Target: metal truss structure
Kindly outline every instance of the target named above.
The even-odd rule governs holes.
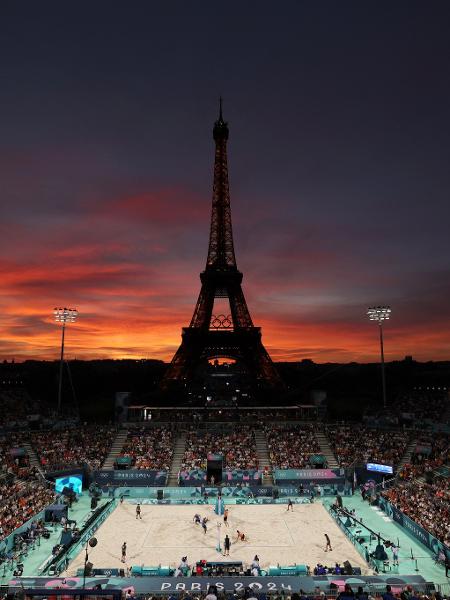
[[[231,214],[227,157],[228,125],[222,118],[222,103],[220,103],[219,119],[214,124],[213,135],[215,147],[214,178],[209,246],[205,270],[200,275],[201,289],[189,327],[183,328],[181,345],[174,356],[162,382],[162,389],[168,389],[178,383],[188,384],[194,379],[196,371],[201,364],[212,358],[231,358],[242,364],[246,372],[260,387],[273,388],[282,387],[282,383],[269,355],[262,343],[260,328],[253,325],[241,285],[243,276],[237,267],[234,249]],[[228,299],[231,314],[213,314],[214,303],[217,298]]]

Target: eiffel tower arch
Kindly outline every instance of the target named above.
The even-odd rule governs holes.
[[[229,135],[229,128],[222,115],[222,103],[220,102],[219,119],[214,123],[213,134],[215,146],[214,176],[209,246],[205,270],[200,274],[201,288],[190,324],[182,329],[182,341],[169,366],[161,384],[163,390],[175,389],[180,386],[186,387],[197,380],[210,359],[231,359],[239,365],[245,377],[255,389],[271,390],[280,389],[284,387],[277,371],[261,340],[261,328],[254,326],[242,289],[243,274],[238,270],[235,255],[232,228],[227,157],[227,143]],[[216,303],[223,307],[224,302],[227,310],[216,310]]]

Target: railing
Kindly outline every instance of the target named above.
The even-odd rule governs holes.
[[[113,500],[90,526],[83,533],[80,538],[55,564],[55,572],[59,573],[65,569],[71,561],[78,555],[81,550],[97,530],[106,520],[118,505],[118,500]]]
[[[370,567],[375,568],[376,564],[370,558],[366,549],[357,539],[355,535],[348,529],[336,513],[337,512],[332,511],[330,505],[324,503],[323,505],[329,514],[333,519],[341,530],[351,542],[364,560]],[[372,536],[372,534],[369,535]]]
[[[379,492],[380,491],[388,489],[394,485],[398,482],[398,475],[395,475],[395,476],[382,482],[375,485],[373,489],[375,493]]]

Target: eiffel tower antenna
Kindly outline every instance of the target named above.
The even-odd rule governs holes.
[[[222,105],[222,97],[219,97],[219,119],[214,123],[213,132],[215,151],[212,201],[209,243],[205,269],[200,275],[201,289],[189,327],[183,328],[181,345],[174,356],[162,382],[162,388],[167,389],[177,384],[187,385],[194,380],[201,365],[213,358],[231,358],[241,365],[257,387],[282,388],[283,384],[261,340],[261,329],[253,325],[241,285],[243,274],[238,270],[235,256],[232,227],[228,170],[227,145],[229,134],[228,123],[223,120]],[[231,315],[213,314],[214,303],[217,298],[228,298]]]

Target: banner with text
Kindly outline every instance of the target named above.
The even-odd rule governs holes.
[[[185,592],[206,593],[211,585],[215,585],[218,591],[243,593],[246,587],[250,588],[256,593],[269,593],[298,591],[300,587],[309,592],[313,592],[316,587],[329,592],[331,582],[339,591],[344,588],[345,582],[349,579],[352,585],[368,585],[382,589],[388,584],[395,586],[413,585],[416,590],[427,584],[422,576],[385,576],[381,575],[356,577],[352,576],[319,576],[231,577],[139,577],[123,578],[112,576],[113,569],[105,569],[105,576],[86,577],[85,587],[88,590],[100,585],[103,590],[113,589],[132,590],[133,594],[154,593],[163,593],[167,594]],[[83,587],[83,577],[50,578],[38,577],[13,578],[9,583],[11,593],[16,589],[25,590],[35,588],[61,588],[78,589]]]
[[[342,484],[345,479],[343,469],[274,469],[273,474],[274,478],[277,482],[281,481],[286,482],[317,482],[323,482],[338,483],[338,480],[342,480]]]
[[[162,471],[140,469],[142,470],[103,470],[95,472],[94,477],[94,481],[101,486],[105,486],[109,485],[114,486],[165,486],[167,482],[167,471],[160,470]]]

